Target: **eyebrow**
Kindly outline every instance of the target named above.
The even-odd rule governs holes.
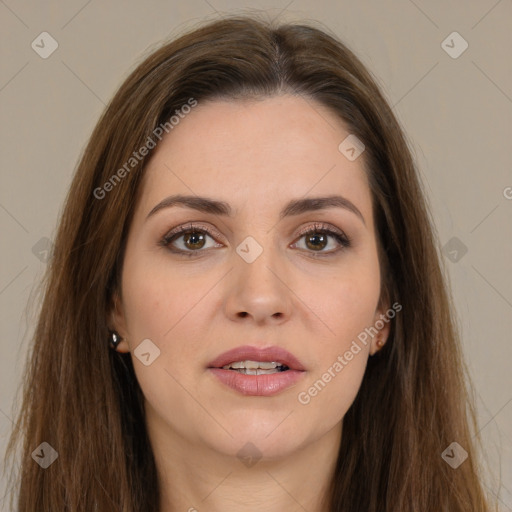
[[[286,217],[299,215],[308,212],[321,210],[331,208],[342,208],[351,212],[358,216],[362,221],[365,226],[366,224],[365,219],[360,211],[351,201],[344,197],[339,195],[331,195],[325,197],[303,198],[290,200],[285,206],[280,213],[279,219],[282,220]],[[232,216],[232,207],[226,202],[205,197],[190,195],[172,195],[159,202],[148,214],[146,220],[155,214],[160,210],[176,206],[187,207],[205,213],[224,216]]]

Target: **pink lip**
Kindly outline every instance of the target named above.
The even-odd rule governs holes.
[[[223,353],[208,365],[208,370],[212,372],[222,383],[244,395],[259,396],[272,396],[291,386],[304,376],[305,369],[298,359],[286,350],[279,347],[269,347],[262,349],[249,346],[243,346]],[[233,362],[246,360],[269,362],[279,362],[287,366],[289,370],[265,375],[245,375],[233,370],[224,370],[223,366]]]

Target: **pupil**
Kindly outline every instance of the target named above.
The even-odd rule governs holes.
[[[204,235],[196,232],[191,232],[186,235],[186,242],[187,244],[191,242],[189,241],[192,240],[199,236],[201,242],[204,242]],[[198,242],[191,241],[192,245],[196,245],[197,243]]]
[[[317,239],[321,239],[321,241],[325,243],[325,235],[321,234],[316,234],[318,235],[311,235],[307,238],[307,242],[308,246],[311,245],[311,240]],[[319,247],[319,245],[315,245],[313,242],[312,248],[314,249],[318,249]],[[319,248],[322,248],[326,245],[323,245],[323,246]]]

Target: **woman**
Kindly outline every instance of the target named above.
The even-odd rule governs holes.
[[[157,49],[126,79],[101,118],[81,159],[63,211],[25,384],[24,401],[11,446],[23,441],[18,511],[104,511],[250,510],[367,511],[489,511],[482,488],[470,426],[476,430],[473,404],[463,382],[465,369],[431,219],[405,136],[369,72],[345,45],[318,29],[302,25],[275,26],[252,18],[234,17],[207,24]]]

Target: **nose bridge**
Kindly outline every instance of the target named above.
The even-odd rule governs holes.
[[[245,232],[242,238],[235,247],[236,252],[243,263],[240,267],[249,266],[249,268],[256,263],[259,270],[261,266],[265,267],[265,265],[272,266],[272,261],[277,255],[277,241],[275,221],[267,215],[265,216],[257,211],[245,211],[241,216],[241,225],[245,226]]]
[[[230,312],[234,314],[246,313],[253,316],[257,319],[269,318],[277,314],[287,314],[289,310],[290,290],[286,285],[285,266],[282,261],[284,257],[276,243],[273,231],[263,228],[259,230],[252,230],[253,235],[246,236],[236,248],[236,255],[234,273],[235,278],[229,302],[230,306]]]
[[[238,256],[237,266],[237,270],[246,283],[252,285],[264,282],[265,286],[278,284],[274,282],[279,280],[275,275],[280,273],[283,267],[280,262],[281,257],[279,247],[275,246],[275,241],[272,233],[267,233],[262,230],[259,234],[249,235],[236,247],[236,252]]]

